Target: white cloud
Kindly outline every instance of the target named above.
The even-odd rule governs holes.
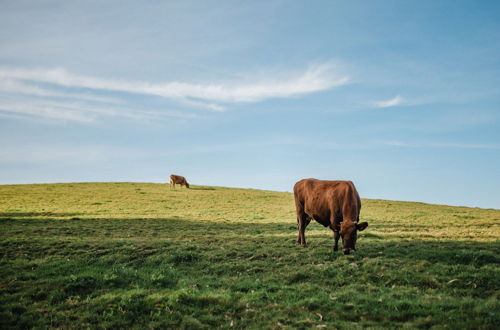
[[[191,119],[201,117],[197,115],[174,110],[145,110],[131,109],[126,107],[98,106],[80,102],[62,101],[32,100],[8,100],[0,103],[0,111],[9,114],[39,117],[63,121],[86,122],[86,123],[95,121],[99,117],[105,116],[108,117],[119,117],[144,121],[151,121],[167,117]]]
[[[255,102],[273,98],[285,98],[325,90],[348,83],[348,77],[337,77],[333,72],[334,66],[330,63],[312,66],[303,73],[293,77],[287,74],[279,78],[267,79],[255,82],[237,84],[233,83],[217,84],[195,84],[175,81],[161,84],[157,84],[141,81],[131,81],[100,78],[74,74],[62,69],[38,69],[0,68],[0,78],[5,78],[27,80],[55,84],[60,86],[143,94],[159,96],[170,99],[197,99],[212,102],[226,102],[230,103],[249,102]],[[215,111],[219,105],[209,104]]]
[[[382,108],[393,107],[399,105],[401,105],[405,100],[399,95],[397,95],[397,96],[391,99],[387,100],[373,102],[374,106],[378,108]]]
[[[18,115],[32,116],[64,121],[87,122],[93,122],[96,117],[89,114],[86,114],[80,111],[76,111],[65,106],[43,103],[45,102],[2,102],[0,105],[0,111]]]
[[[177,100],[182,104],[203,108],[205,108],[218,112],[222,112],[226,110],[226,107],[213,103],[208,103],[196,101],[188,99],[183,99],[181,100]]]
[[[174,81],[166,83],[154,83],[139,81],[108,79],[75,74],[63,69],[31,69],[0,67],[0,92],[4,101],[0,104],[0,115],[12,117],[31,117],[65,121],[92,122],[103,116],[109,116],[149,121],[164,117],[187,118],[200,118],[199,115],[183,111],[156,109],[158,110],[142,110],[124,106],[125,101],[112,97],[101,96],[106,92],[117,92],[159,96],[189,107],[205,108],[218,112],[225,111],[227,104],[254,102],[275,98],[287,98],[329,89],[348,83],[348,78],[344,76],[338,77],[334,74],[334,65],[330,62],[310,67],[300,74],[281,73],[277,74],[266,73],[264,77],[249,79],[240,78],[239,83],[197,84]],[[84,93],[73,89],[89,89]]]
[[[62,92],[24,83],[18,80],[12,79],[4,79],[0,78],[0,93],[21,94],[32,95],[42,97],[50,97],[61,98],[76,99],[94,102],[105,103],[109,103],[118,104],[123,102],[118,99],[109,97],[97,96],[89,94],[79,93],[74,93]]]

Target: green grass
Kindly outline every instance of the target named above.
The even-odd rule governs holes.
[[[500,211],[471,208],[364,199],[361,219],[370,223],[369,227],[359,235],[356,254],[347,256],[332,252],[332,235],[330,230],[312,222],[306,231],[309,247],[304,249],[294,244],[297,233],[293,194],[267,191],[195,186],[191,189],[170,190],[169,185],[134,183],[77,183],[71,184],[23,185],[0,186],[0,328],[7,328],[215,328],[378,328],[496,328],[500,322],[499,306],[500,256]]]

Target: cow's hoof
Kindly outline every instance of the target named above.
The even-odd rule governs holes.
[[[335,252],[338,251],[338,247],[333,247],[333,251]]]

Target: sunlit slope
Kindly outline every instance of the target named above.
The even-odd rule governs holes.
[[[64,184],[9,185],[0,186],[0,210],[2,219],[56,219],[60,220],[79,219],[183,219],[187,221],[231,222],[258,223],[296,224],[295,209],[292,193],[247,189],[199,186],[194,186],[190,189],[180,188],[171,189],[168,184],[128,183],[74,183]],[[365,234],[369,237],[373,234],[382,235],[384,239],[396,238],[443,239],[465,240],[470,239],[486,241],[500,238],[500,210],[447,206],[421,203],[363,199],[362,203],[361,218],[370,225]],[[324,234],[328,235],[329,231],[313,224],[308,230]]]
[[[369,227],[359,235],[356,254],[348,256],[332,252],[332,236],[330,230],[312,222],[306,232],[309,248],[302,248],[294,244],[297,232],[293,194],[258,190],[196,186],[172,190],[165,184],[125,183],[76,183],[58,184],[0,186],[0,327],[5,328],[83,327],[144,328],[264,328],[363,327],[386,328],[412,327],[493,328],[500,322],[498,295],[500,272],[500,211],[380,200],[363,200],[361,219],[369,222]]]

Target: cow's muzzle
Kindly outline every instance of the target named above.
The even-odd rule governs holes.
[[[343,250],[344,255],[346,255],[350,254],[350,253],[355,251],[355,249],[345,248]]]

